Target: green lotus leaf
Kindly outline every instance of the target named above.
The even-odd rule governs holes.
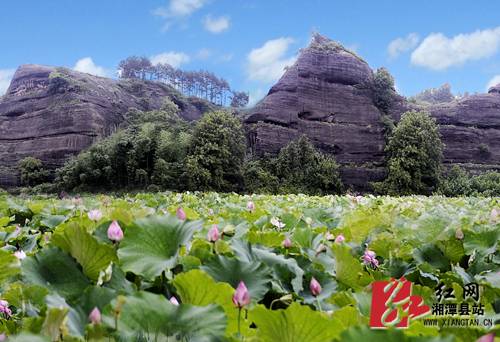
[[[232,248],[239,259],[249,262],[254,261],[259,261],[271,268],[273,272],[273,280],[278,282],[282,288],[288,292],[295,291],[297,294],[303,290],[303,278],[304,272],[298,265],[296,260],[292,258],[287,258],[283,255],[279,255],[267,249],[259,247],[252,247],[251,243],[246,243],[240,240],[232,240]]]
[[[24,280],[30,283],[46,287],[50,290],[58,293],[67,299],[72,300],[80,296],[81,294],[90,283],[87,277],[80,270],[77,263],[69,255],[57,248],[48,248],[41,251],[34,256],[26,258],[22,264],[22,275]]]
[[[190,241],[194,231],[201,229],[201,223],[196,221],[181,221],[172,216],[167,216],[161,217],[157,216],[140,219],[134,222],[131,226],[126,229],[124,238],[121,242],[118,252],[119,259],[124,271],[130,271],[136,274],[143,276],[147,279],[151,279],[159,275],[164,271],[173,268],[176,264],[179,253],[180,247]]]
[[[217,282],[206,273],[200,270],[193,270],[178,275],[173,279],[173,284],[182,302],[198,306],[204,306],[212,304],[218,304],[223,308],[228,320],[228,325],[226,331],[227,335],[234,335],[237,331],[238,310],[232,301],[232,297],[235,291],[229,284],[221,282]],[[242,324],[242,331],[245,335],[249,333],[249,327]]]
[[[211,340],[223,337],[226,326],[226,318],[222,309],[218,305],[197,306],[182,304],[178,306],[173,305],[163,296],[145,292],[138,292],[135,296],[118,297],[104,313],[103,322],[111,328],[118,327],[117,335],[125,341],[136,341],[138,337],[162,341],[173,336],[180,339],[191,340]],[[119,309],[119,317],[115,322],[115,313]]]
[[[208,273],[213,278],[217,281],[229,283],[233,288],[237,287],[240,281],[244,282],[250,293],[251,299],[254,301],[260,301],[269,289],[271,280],[271,270],[265,265],[258,261],[243,261],[236,258],[230,258],[221,256],[217,256],[211,261],[200,268]]]
[[[335,271],[337,280],[347,286],[355,290],[359,290],[373,281],[373,278],[365,271],[360,259],[355,258],[351,253],[351,249],[345,245],[334,244],[332,248],[335,258]]]
[[[82,227],[76,223],[72,223],[67,225],[62,226],[56,230],[52,238],[52,243],[68,253],[77,260],[82,267],[85,274],[91,279],[95,281],[99,278],[99,273],[108,267],[111,262],[117,262],[116,252],[112,246],[100,243]]]
[[[325,314],[318,311],[313,311],[310,307],[301,305],[297,303],[293,303],[285,310],[269,310],[264,307],[259,305],[250,312],[250,317],[256,325],[258,330],[257,335],[258,341],[269,342],[273,342],[277,341],[284,342],[299,342],[303,341],[316,342],[330,341],[339,337],[343,327],[341,322],[336,319],[331,319]]]
[[[0,284],[1,284],[8,279],[13,276],[19,273],[20,269],[19,266],[19,262],[13,254],[7,251],[0,249]]]

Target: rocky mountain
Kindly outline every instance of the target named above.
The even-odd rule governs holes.
[[[270,90],[267,96],[246,114],[245,120],[249,127],[249,141],[254,154],[275,153],[293,139],[305,133],[322,151],[334,154],[341,167],[341,172],[344,183],[357,190],[367,190],[369,182],[382,180],[384,176],[384,126],[381,121],[383,113],[374,105],[373,71],[364,60],[330,39],[316,35],[308,48],[302,50],[295,64],[287,69],[282,77]],[[396,93],[389,109],[390,115],[396,122],[404,112],[411,109],[423,109],[428,111],[437,119],[445,146],[444,155],[444,165],[460,164],[473,171],[500,168],[500,85],[490,89],[488,94],[475,95],[451,102],[425,106],[410,102]]]
[[[332,153],[340,164],[344,183],[356,190],[368,190],[369,182],[382,180],[385,174],[384,161],[385,138],[381,112],[375,104],[374,73],[363,59],[330,39],[316,34],[309,46],[301,51],[295,64],[289,67],[263,100],[244,114],[250,150],[255,154],[275,153],[290,141],[303,134],[307,135],[317,147],[328,153]],[[0,186],[16,185],[18,180],[14,167],[19,160],[27,156],[38,157],[51,168],[61,166],[66,159],[90,145],[96,140],[113,132],[123,120],[123,115],[131,108],[146,110],[159,108],[165,97],[171,98],[182,110],[181,115],[188,120],[195,120],[211,107],[207,102],[194,98],[186,98],[169,86],[156,82],[132,80],[111,80],[65,69],[25,64],[18,69],[6,94],[0,100]],[[446,166],[457,164],[475,172],[500,168],[500,84],[484,94],[469,96],[448,102],[419,104],[396,94],[392,98],[388,113],[396,122],[406,110],[421,109],[429,111],[438,121],[445,146],[444,161]]]
[[[129,109],[150,110],[160,108],[166,96],[179,106],[182,116],[188,120],[197,120],[210,105],[206,102],[195,98],[186,98],[169,86],[156,82],[128,80],[114,80],[107,78],[98,77],[64,68],[58,68],[36,65],[23,65],[17,70],[6,94],[0,98],[0,186],[9,186],[18,184],[18,175],[14,168],[19,160],[27,156],[33,156],[40,159],[50,168],[55,168],[61,165],[71,156],[91,145],[94,141],[113,132],[123,120],[123,116]]]

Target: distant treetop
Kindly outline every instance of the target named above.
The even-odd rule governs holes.
[[[118,75],[122,78],[130,78],[163,82],[172,86],[186,95],[193,96],[205,99],[217,105],[223,106],[230,105],[233,107],[245,107],[249,101],[249,97],[247,93],[232,90],[226,80],[218,77],[214,74],[205,70],[195,71],[185,71],[177,69],[166,63],[161,63],[153,65],[149,59],[144,57],[131,56],[119,63]]]

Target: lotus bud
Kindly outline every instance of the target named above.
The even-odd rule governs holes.
[[[248,305],[251,301],[249,292],[244,282],[240,281],[239,285],[238,285],[232,298],[233,303],[239,308],[241,308]]]
[[[8,302],[4,300],[0,300],[0,314],[4,314],[8,319],[12,314],[12,312],[9,307],[9,303]]]
[[[101,211],[97,209],[93,209],[88,212],[88,218],[93,221],[96,222],[100,220],[101,220],[102,216],[103,216]]]
[[[345,241],[345,236],[344,238],[343,234],[339,234],[335,239],[335,243],[341,243]]]
[[[378,259],[377,261],[375,252],[368,250],[366,250],[362,258],[365,265],[369,265],[373,267],[373,268],[377,268],[379,264]]]
[[[20,250],[19,250],[15,252],[14,251],[14,255],[18,260],[22,260],[26,258],[26,253],[24,251]]]
[[[287,249],[291,248],[292,246],[292,242],[289,237],[287,237],[283,240],[282,245],[283,247]]]
[[[172,296],[169,300],[171,304],[176,305],[174,306],[179,306],[179,303],[176,297],[174,296]]]
[[[93,324],[100,324],[101,322],[101,314],[100,310],[96,307],[93,307],[95,308],[90,312],[89,317],[88,317],[90,322]]]
[[[114,242],[118,242],[122,240],[124,236],[123,232],[121,228],[116,220],[114,220],[110,225],[107,232],[107,235],[110,240]]]
[[[463,240],[464,236],[464,233],[463,232],[459,227],[456,231],[455,235],[456,239],[461,240]]]
[[[322,289],[320,283],[313,277],[312,276],[310,283],[310,290],[314,297],[318,296],[321,293]]]
[[[207,235],[207,237],[208,241],[212,242],[216,242],[220,237],[219,231],[217,225],[214,224],[210,230],[209,231]]]
[[[183,211],[182,207],[178,207],[176,211],[176,215],[178,219],[183,221],[186,220],[186,214],[184,210]]]
[[[0,336],[0,342],[6,341],[7,337],[5,333],[1,333]]]
[[[255,209],[255,205],[253,201],[249,201],[248,200],[247,205],[246,207],[248,211],[253,212]]]

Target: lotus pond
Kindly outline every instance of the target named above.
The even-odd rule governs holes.
[[[61,198],[0,196],[0,341],[204,341],[215,340],[240,341],[474,341],[483,336],[493,339],[491,333],[499,332],[499,324],[463,327],[424,325],[424,319],[413,319],[407,329],[369,329],[373,281],[405,278],[413,283],[412,292],[431,307],[440,301],[439,287],[450,289],[444,292],[462,302],[464,285],[477,283],[481,294],[471,305],[480,305],[484,312],[469,316],[498,322],[500,309],[500,199],[483,198],[310,196],[296,195],[276,196],[205,193],[159,193],[116,197],[101,195]],[[445,312],[438,319],[454,318],[453,312]]]

